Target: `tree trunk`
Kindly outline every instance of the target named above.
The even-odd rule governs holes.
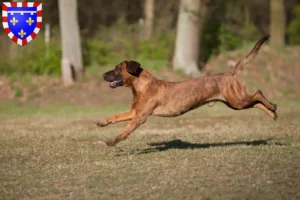
[[[59,0],[59,14],[62,45],[62,71],[63,81],[65,86],[69,86],[74,83],[74,78],[81,79],[83,75],[83,68],[82,55],[79,29],[77,13],[77,0]],[[75,73],[72,77],[72,67]],[[65,69],[69,67],[71,69]],[[69,81],[72,79],[73,81]]]
[[[284,3],[285,0],[270,0],[270,30],[271,38],[270,43],[275,46],[282,46],[285,44],[285,40],[286,20],[286,15]]]
[[[244,23],[246,28],[248,28],[250,26],[251,22],[251,14],[249,6],[247,3],[244,3],[243,8],[244,6]]]
[[[144,34],[145,32],[145,38],[146,40],[150,40],[152,36],[153,32],[153,28],[154,14],[154,0],[145,0],[144,7],[144,11],[145,25],[145,29]]]
[[[200,15],[201,9],[201,0],[181,0],[180,4],[178,20],[177,25],[177,31],[175,47],[175,51],[173,59],[173,68],[177,70],[182,70],[185,74],[195,76],[199,76],[200,74],[198,67],[200,43],[200,35],[201,19]]]

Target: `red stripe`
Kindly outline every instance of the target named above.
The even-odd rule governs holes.
[[[42,22],[37,22],[36,26],[37,28],[41,28],[42,24]]]
[[[17,7],[17,2],[11,2],[11,7]]]
[[[3,3],[2,4],[2,9],[3,11],[7,11],[8,10],[7,6]]]
[[[23,40],[22,41],[22,46],[23,46],[27,44],[27,40],[25,39]]]
[[[38,7],[41,3],[42,2],[34,2],[34,7]]]
[[[18,39],[16,36],[13,36],[12,40],[16,43],[17,43]]]
[[[7,17],[2,17],[2,22],[8,22],[7,19]]]
[[[28,5],[28,3],[26,2],[22,2],[22,7],[27,7]]]
[[[4,30],[7,35],[11,32],[10,29],[11,28],[5,28]]]
[[[37,15],[38,17],[42,17],[42,10],[38,11],[37,10]]]
[[[31,36],[33,40],[36,36],[36,33],[33,32],[31,35]]]

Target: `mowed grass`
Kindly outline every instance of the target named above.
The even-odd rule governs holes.
[[[0,109],[0,199],[137,199],[300,199],[300,100],[273,100],[278,106],[279,119],[275,122],[261,110],[253,109],[242,111],[233,111],[219,103],[211,108],[205,106],[176,118],[167,118],[151,117],[125,141],[121,143],[116,147],[106,147],[102,141],[119,135],[126,122],[99,128],[92,121],[126,110],[127,106],[112,106],[92,108],[84,107],[58,106],[43,108],[28,107],[16,104],[1,104]]]

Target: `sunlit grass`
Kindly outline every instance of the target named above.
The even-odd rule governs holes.
[[[0,184],[0,197],[4,199],[295,199],[299,198],[300,181],[300,100],[273,100],[278,106],[279,118],[276,122],[260,110],[256,109],[241,111],[234,111],[221,104],[217,104],[211,108],[205,106],[177,118],[166,118],[150,117],[144,125],[138,129],[125,141],[121,143],[116,147],[107,147],[103,144],[103,140],[117,136],[125,125],[125,122],[102,128],[97,127],[92,121],[129,109],[128,105],[111,105],[95,107],[80,107],[61,105],[42,107],[27,106],[15,103],[0,104]]]

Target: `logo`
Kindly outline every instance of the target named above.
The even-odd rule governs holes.
[[[42,2],[2,2],[2,22],[4,30],[11,40],[20,45],[23,46],[27,44],[35,38],[39,32],[42,24]]]

